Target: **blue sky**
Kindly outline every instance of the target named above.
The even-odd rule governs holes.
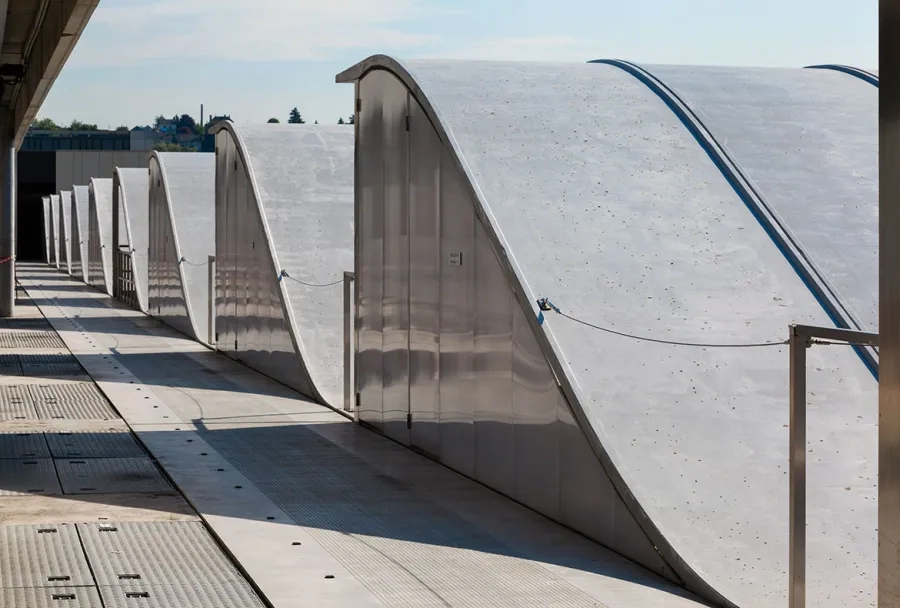
[[[428,57],[495,60],[576,61],[614,57],[649,63],[779,66],[795,66],[829,62],[877,68],[877,0],[627,0],[492,0],[472,1],[432,0],[103,0],[39,113],[65,123],[75,118],[105,126],[148,124],[158,114],[190,113],[198,119],[201,102],[208,112],[230,114],[237,122],[263,122],[273,115],[285,122],[290,109],[297,105],[306,119],[329,123],[352,112],[352,86],[334,84],[334,74],[372,54],[383,53],[412,58]]]

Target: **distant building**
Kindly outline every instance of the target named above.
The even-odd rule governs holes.
[[[106,130],[88,131],[72,131],[67,129],[51,130],[30,129],[19,151],[91,150],[131,150],[131,133],[126,131],[110,131]]]
[[[156,131],[161,134],[168,135],[174,135],[176,131],[177,127],[176,121],[170,119],[160,118],[156,127]]]

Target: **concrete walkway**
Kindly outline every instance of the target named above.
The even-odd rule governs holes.
[[[697,602],[673,585],[535,513],[318,405],[249,369],[193,342],[151,319],[46,266],[19,265],[19,281],[69,349],[271,605],[280,608],[305,606],[496,607],[604,606],[609,608],[697,606]]]

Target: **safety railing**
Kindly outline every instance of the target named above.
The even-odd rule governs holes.
[[[353,372],[353,344],[352,340],[354,332],[352,287],[355,277],[354,273],[345,271],[343,275],[343,339],[344,391],[344,411],[354,411],[352,374]]]
[[[806,418],[807,413],[806,350],[816,344],[847,344],[874,348],[878,346],[878,335],[859,331],[798,325],[790,325],[789,338],[790,376],[789,465],[790,496],[789,501],[789,608],[805,608],[806,602]]]
[[[114,297],[131,306],[136,309],[140,308],[137,295],[133,265],[132,251],[120,248],[115,252],[116,258],[116,263],[115,267],[118,272],[114,281]]]

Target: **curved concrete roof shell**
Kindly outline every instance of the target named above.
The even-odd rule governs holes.
[[[657,339],[720,344],[741,344],[784,340],[790,323],[832,326],[828,315],[707,153],[665,103],[644,84],[619,68],[603,65],[430,61],[402,62],[377,55],[337,76],[339,81],[354,81],[371,69],[388,69],[403,81],[423,107],[469,182],[478,207],[523,305],[547,296],[568,315],[620,332]],[[788,363],[786,348],[692,348],[650,343],[593,330],[551,312],[536,334],[584,431],[634,516],[687,586],[716,601],[744,606],[770,606],[786,599],[788,485],[787,481]],[[810,436],[816,455],[809,464],[809,604],[850,604],[872,589],[875,579],[876,381],[851,350],[810,350]],[[746,73],[757,86],[742,89],[745,96],[783,84],[785,78],[831,77],[830,73],[798,70]],[[866,123],[869,101],[852,89],[841,110]],[[786,140],[741,142],[727,144],[783,151]],[[738,108],[749,102],[738,90],[725,92]],[[872,151],[859,142],[862,159],[872,159]],[[866,140],[847,125],[848,137]],[[757,138],[759,128],[739,132]],[[834,187],[841,193],[850,187],[843,181]]]
[[[109,178],[92,178],[89,187],[89,226],[88,249],[88,283],[112,296],[112,271],[113,251],[114,247],[112,242],[113,180]]]
[[[858,328],[878,332],[878,220],[877,195],[878,89],[862,80],[831,70],[766,69],[664,66],[644,66],[651,73],[672,88],[699,115],[707,127],[743,169],[783,225],[834,290]]]
[[[354,131],[350,126],[286,125],[233,125],[223,122],[218,130],[229,130],[247,167],[253,197],[257,200],[262,224],[276,267],[254,271],[289,275],[279,281],[287,321],[299,359],[294,375],[309,378],[298,384],[308,386],[308,395],[335,408],[342,404],[343,378],[343,318],[342,273],[353,269],[353,213]]]
[[[151,153],[151,177],[157,178],[151,185],[150,211],[151,215],[149,254],[151,270],[148,281],[149,310],[186,334],[204,343],[208,341],[208,256],[215,254],[215,155],[202,153],[155,153]],[[168,257],[163,235],[171,236],[174,255]],[[178,284],[171,284],[173,278]]]
[[[51,241],[50,245],[51,255],[51,259],[50,263],[60,269],[60,237],[59,233],[60,219],[60,199],[59,194],[50,194],[50,227]]]
[[[73,274],[86,282],[88,278],[88,257],[87,252],[89,236],[89,217],[90,195],[88,186],[74,186],[72,201],[72,246],[71,244]]]
[[[115,167],[113,180],[118,179],[118,190],[114,190],[113,197],[118,196],[120,202],[119,217],[124,223],[119,226],[119,245],[127,245],[132,254],[135,287],[141,311],[147,312],[148,308],[147,286],[148,280],[149,218],[149,169],[141,168],[127,168]]]
[[[70,275],[72,272],[72,240],[71,236],[72,228],[72,190],[64,190],[59,193],[60,206],[59,229],[60,268]]]
[[[866,70],[856,67],[838,64],[823,64],[821,65],[815,65],[807,66],[808,69],[820,69],[833,70],[845,73],[860,79],[876,87],[879,87],[879,75],[878,70]]]

